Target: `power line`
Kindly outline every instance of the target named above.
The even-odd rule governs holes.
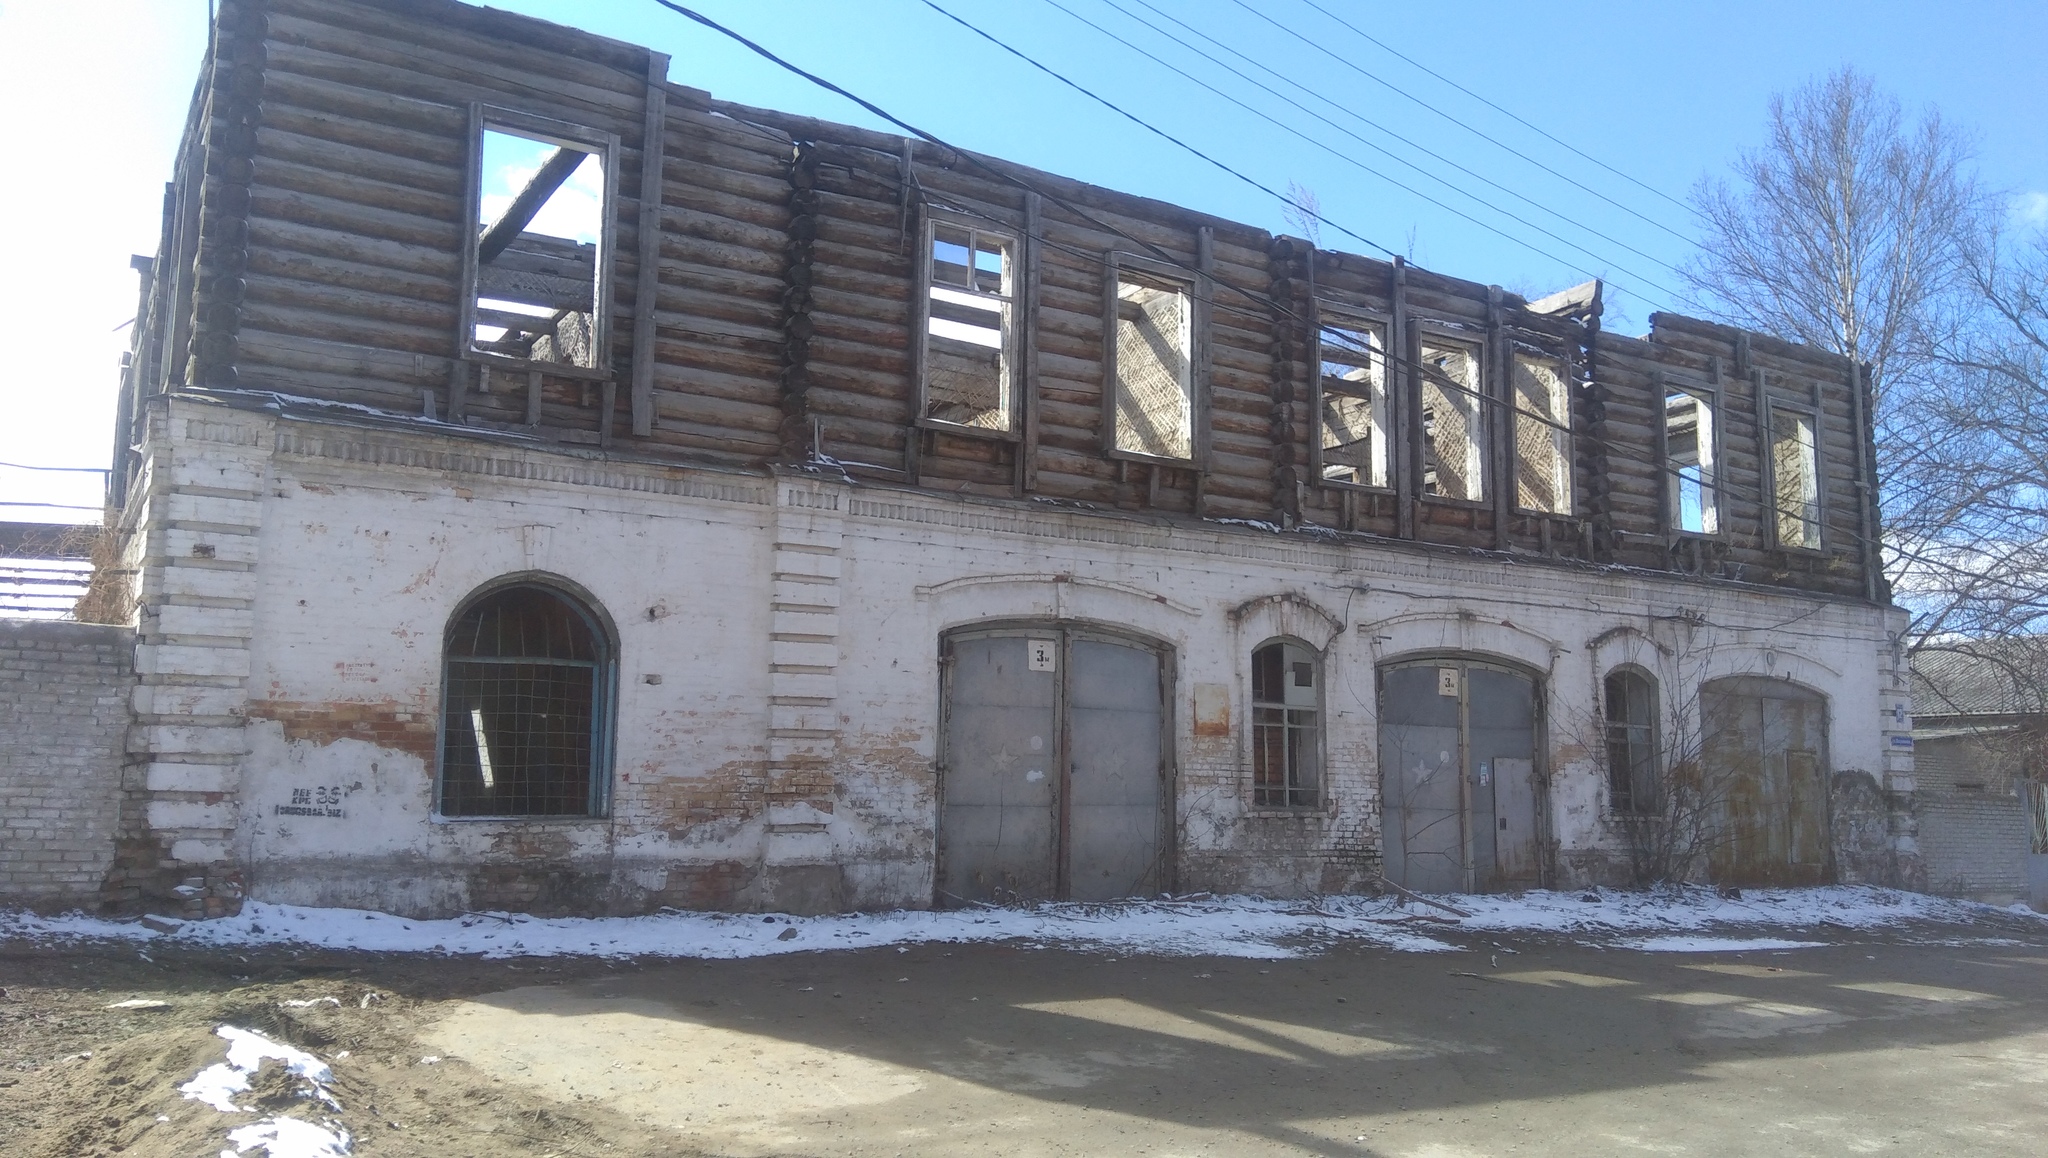
[[[968,151],[959,149],[928,133],[918,129],[876,105],[785,60],[742,35],[671,0],[653,1],[733,40],[775,64],[856,103],[891,124],[954,153],[971,164],[1009,184],[1040,195],[1100,229],[1153,252],[1165,263],[1207,279],[1292,321],[1304,324],[1307,320],[1289,306],[1269,296],[1194,269],[1157,246],[1134,237],[1109,222],[1101,221],[1053,194],[1046,194],[1028,181],[990,165]],[[1414,372],[1420,380],[1435,380],[1439,386],[1469,395],[1496,409],[1503,408],[1561,429],[1569,428],[1517,408],[1508,400],[1491,397],[1464,385],[1415,359],[1386,355],[1384,360]],[[1760,481],[1753,489],[1739,487],[1718,476],[1713,484],[1717,494],[1749,498],[1762,514],[1791,515],[1804,518],[1803,507],[1778,506],[1775,496],[1766,496]],[[1969,574],[1953,565],[1848,529],[1836,533],[1877,552],[1889,551],[1898,557],[1912,559],[1939,570]],[[1602,448],[1610,458],[1646,466],[1659,473],[1678,473],[1669,462],[1607,443]]]
[[[1482,174],[1433,149],[1355,111],[1208,34],[1146,0],[1134,0],[1137,4],[1205,41],[1332,108],[1464,174],[1590,234],[1676,272],[1669,262],[1575,219]],[[1100,0],[1128,18],[1165,37],[1310,116],[1356,140],[1492,209],[1541,231],[1600,261],[1608,261],[1604,256],[1497,207],[1304,106],[1146,18],[1124,8],[1121,0]],[[1670,294],[1669,290],[1645,278],[1643,282]],[[1056,0],[1045,1],[1066,11]]]
[[[1364,39],[1409,64],[1506,116],[1541,136],[1593,164],[1692,214],[1698,214],[1693,207],[1655,187],[1590,155],[1498,104],[1386,44],[1312,0],[1300,1]]]
[[[1011,55],[1147,130],[1287,205],[1294,204],[1291,199],[1269,186],[1239,171],[1159,128],[1047,66],[930,0],[919,0],[925,5]],[[1324,219],[1325,223],[1357,241],[1390,256],[1399,256],[1394,250],[1359,234],[1334,221]]]
[[[69,467],[34,465],[4,462],[0,462],[0,468],[55,472],[70,472],[107,474],[110,468]]]
[[[1231,2],[1355,72],[1411,101],[1519,158],[1603,201],[1689,244],[1693,239],[1557,170],[1445,112],[1334,52],[1326,46],[1253,8],[1243,0],[1231,0]]]

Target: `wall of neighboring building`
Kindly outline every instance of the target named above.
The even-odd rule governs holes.
[[[2014,776],[2013,760],[1999,751],[1995,736],[1950,735],[1923,737],[1916,742],[1916,813],[1919,825],[1919,841],[1926,863],[1928,887],[1936,892],[2008,904],[2028,897],[2027,861],[2030,850],[2028,803]]]
[[[1870,606],[1610,570],[1548,568],[1331,536],[856,485],[823,474],[724,472],[605,461],[521,443],[366,425],[350,414],[325,423],[172,398],[153,422],[162,483],[150,499],[193,520],[149,553],[142,591],[203,590],[248,604],[233,617],[173,622],[174,602],[144,609],[153,700],[148,815],[171,862],[210,861],[209,879],[241,872],[256,898],[434,914],[481,908],[574,912],[641,911],[656,907],[826,909],[930,904],[935,853],[940,636],[951,628],[997,620],[1092,622],[1139,633],[1172,649],[1177,887],[1290,895],[1362,887],[1378,869],[1377,667],[1402,656],[1453,653],[1507,662],[1536,674],[1542,689],[1542,760],[1550,777],[1547,824],[1560,884],[1626,877],[1627,850],[1607,815],[1596,696],[1602,673],[1623,662],[1658,671],[1673,703],[1703,680],[1748,672],[1794,680],[1830,700],[1832,769],[1894,788],[1911,770],[1889,755],[1892,614]],[[434,816],[442,637],[457,606],[478,587],[515,572],[556,575],[590,593],[618,628],[620,671],[613,808],[605,819],[447,821]],[[1328,801],[1309,812],[1266,812],[1249,806],[1249,653],[1277,635],[1324,649]],[[340,804],[309,816],[294,794],[321,789]],[[207,712],[187,729],[168,710],[180,696]]]
[[[0,902],[48,909],[96,905],[115,855],[132,679],[133,632],[121,627],[50,621],[0,620]]]

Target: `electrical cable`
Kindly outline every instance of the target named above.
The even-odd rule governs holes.
[[[1687,243],[1695,240],[1572,178],[1420,99],[1336,53],[1321,43],[1277,21],[1241,0],[1231,0],[1238,6],[1350,69],[1525,161],[1601,200]]]
[[[1395,49],[1321,6],[1313,0],[1300,1],[1357,35],[1401,60],[1471,97],[1585,160],[1696,216],[1698,211],[1694,207],[1635,177],[1583,151],[1485,97]]]
[[[737,42],[779,66],[852,101],[890,123],[943,148],[1010,185],[1036,193],[1095,226],[1153,252],[1166,263],[1228,289],[1288,319],[1305,324],[1309,321],[1290,307],[1269,296],[1192,268],[1157,246],[1147,243],[1051,194],[1045,193],[1034,185],[932,135],[919,130],[868,101],[785,60],[738,33],[671,0],[653,1]],[[1479,393],[1410,358],[1388,356],[1387,361],[1413,370],[1421,377],[1475,397],[1491,406],[1513,408],[1510,402]],[[1778,506],[1774,497],[1766,501],[1760,484],[1753,490],[1746,490],[1718,478],[1715,485],[1718,493],[1751,498],[1762,512],[1803,517],[1803,509]],[[1947,563],[1847,530],[1836,532],[1862,545],[1920,561],[1938,569],[1960,570]],[[1658,472],[1675,473],[1674,468],[1646,455],[1632,455],[1622,448],[1611,445],[1604,448],[1610,457],[1645,465]]]
[[[1208,34],[1146,0],[1134,0],[1138,5],[1320,102],[1464,174],[1586,232],[1676,272],[1669,262],[1583,223],[1462,164],[1351,109]],[[1417,171],[1504,215],[1514,216],[1452,183],[1372,142],[1268,86],[1150,20],[1123,7],[1123,0],[1101,0],[1105,5],[1323,123]],[[1609,259],[1544,229],[1545,233],[1603,262]],[[1644,283],[1668,293],[1673,292],[1643,277]],[[1056,0],[1045,1],[1066,11]]]

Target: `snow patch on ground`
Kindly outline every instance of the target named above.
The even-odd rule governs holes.
[[[1554,933],[1598,945],[1639,949],[1644,937],[1732,929],[1808,934],[1824,930],[1867,930],[1919,922],[1966,924],[1992,917],[2009,924],[2014,914],[1989,906],[1876,888],[1840,887],[1746,891],[1734,898],[1701,887],[1626,893],[1606,890],[1433,898],[1469,915],[1454,919],[1440,909],[1368,896],[1334,896],[1292,901],[1231,897],[797,917],[680,912],[617,918],[543,918],[497,913],[427,921],[355,909],[323,909],[249,902],[237,917],[191,922],[167,934],[130,922],[83,916],[41,917],[23,912],[0,912],[0,938],[122,940],[198,947],[301,946],[340,950],[470,955],[488,958],[551,956],[742,958],[844,948],[1009,941],[1037,946],[1151,955],[1280,958],[1312,954],[1339,942],[1359,942],[1406,953],[1459,949],[1433,933]]]
[[[1654,952],[1696,953],[1705,952],[1735,952],[1785,950],[1825,947],[1826,942],[1789,940],[1770,938],[1733,938],[1690,936],[1660,936],[1625,940],[1615,943],[1615,947]]]
[[[250,1089],[250,1079],[266,1060],[276,1060],[305,1083],[301,1096],[339,1112],[339,1103],[325,1087],[334,1080],[330,1066],[313,1055],[250,1030],[222,1024],[215,1032],[229,1043],[226,1060],[202,1069],[193,1079],[178,1088],[183,1095],[225,1113],[250,1112],[234,1103],[234,1097]],[[351,1136],[335,1122],[319,1124],[292,1117],[272,1117],[231,1130],[228,1136],[230,1148],[221,1152],[222,1158],[235,1158],[258,1148],[269,1158],[345,1158],[351,1147]]]

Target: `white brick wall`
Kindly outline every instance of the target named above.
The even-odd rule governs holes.
[[[95,905],[114,855],[122,787],[124,736],[129,722],[128,701],[131,693],[133,634],[125,628],[61,622],[0,620],[0,902],[46,908]]]

